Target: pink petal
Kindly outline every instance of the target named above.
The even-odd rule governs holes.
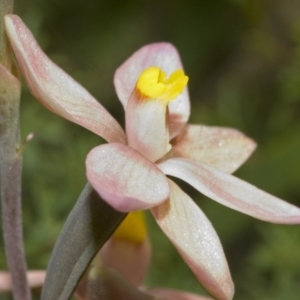
[[[27,278],[30,288],[38,288],[42,286],[45,280],[46,272],[42,270],[37,270],[33,271],[29,271],[27,274]],[[0,292],[8,292],[12,290],[12,286],[11,277],[9,273],[7,272],[0,272]]]
[[[32,34],[20,18],[15,15],[7,15],[5,18],[6,29],[10,42],[22,71],[24,77],[33,95],[47,108],[51,111],[71,121],[80,125],[101,136],[109,142],[125,142],[125,135],[122,129],[115,119],[108,113],[106,109],[91,96],[86,90],[48,58],[41,49],[34,38]]]
[[[166,119],[166,112],[167,108],[165,102],[158,100],[146,100],[140,99],[136,93],[133,93],[128,104],[125,112],[126,120],[126,131],[129,146],[134,148],[147,157],[150,161],[156,161],[162,157],[169,151],[171,147],[169,144],[169,132]]]
[[[244,163],[256,148],[256,143],[251,139],[247,137],[242,133],[237,130],[228,128],[204,126],[202,125],[187,125],[185,129],[171,142],[173,147],[168,156],[175,157],[180,157],[192,159],[212,166],[227,173],[232,173]]]
[[[108,240],[99,253],[101,260],[102,266],[106,268],[111,268],[117,271],[121,275],[129,282],[135,286],[140,286],[144,280],[146,276],[150,264],[151,252],[151,248],[149,240],[147,239],[140,243],[135,243],[118,239],[113,237],[109,240]]]
[[[169,197],[169,188],[168,181],[164,174],[150,161],[137,151],[122,144],[114,143],[99,146],[95,148],[88,154],[86,162],[87,172],[87,177],[90,183],[93,187],[107,203],[119,211],[128,212],[138,210],[146,209],[161,203]]]
[[[220,241],[215,231],[210,222],[199,208],[188,195],[183,192],[174,182],[169,181],[171,190],[170,199],[157,207],[152,208],[152,212],[157,222],[162,229],[177,249],[203,286],[217,299],[232,299],[234,291],[234,287],[231,278],[230,274]]]
[[[115,271],[111,269],[106,269],[96,265],[92,265],[90,266],[82,279],[76,289],[75,298],[79,300],[150,300],[153,298],[145,294],[129,283],[121,276]]]
[[[152,43],[141,48],[137,51],[118,68],[115,73],[114,82],[117,94],[125,109],[126,109],[127,103],[135,87],[138,78],[144,69],[153,66],[158,66],[165,72],[167,76],[178,69],[183,69],[179,55],[175,47],[168,43]],[[170,120],[169,118],[171,137],[172,137],[178,134],[178,133],[187,122],[190,114],[190,105],[188,92],[186,88],[182,94],[177,97],[174,101],[170,102],[169,106]]]
[[[162,297],[163,299],[170,300],[214,300],[211,298],[205,297],[190,293],[177,290],[161,288],[153,288],[155,289],[150,289],[144,290],[148,293],[154,296],[158,297]]]
[[[185,159],[177,158],[173,158],[165,161],[158,165],[165,174],[180,178],[190,184],[199,191],[208,197],[224,205],[241,212],[262,220],[274,223],[285,224],[296,224],[300,223],[300,209],[295,206],[288,203],[259,189],[254,186],[239,179],[233,176],[201,163]]]

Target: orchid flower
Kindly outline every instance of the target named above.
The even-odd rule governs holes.
[[[46,273],[44,270],[32,270],[27,272],[27,277],[28,283],[31,289],[38,288],[40,288],[43,284],[45,279]],[[0,293],[11,292],[12,290],[12,282],[10,273],[4,271],[0,271]]]
[[[18,16],[8,15],[6,19],[6,29],[10,42],[28,86],[35,97],[45,106],[53,112],[88,129],[104,138],[109,143],[93,148],[86,158],[87,177],[89,182],[104,200],[116,209],[125,212],[150,209],[157,222],[207,291],[217,299],[232,299],[234,289],[226,259],[219,239],[211,224],[199,207],[171,180],[166,175],[177,177],[184,180],[206,196],[226,206],[264,221],[285,224],[293,224],[300,223],[300,209],[249,184],[231,175],[248,157],[255,148],[255,143],[237,130],[224,128],[187,124],[190,112],[189,98],[186,86],[188,79],[182,69],[180,58],[175,47],[167,43],[156,43],[145,46],[136,52],[116,71],[114,81],[117,94],[125,109],[126,135],[115,119],[81,86],[52,62],[41,50],[30,31]]]
[[[143,212],[139,211],[130,213],[121,224],[97,255],[81,280],[75,292],[75,297],[79,300],[83,300],[102,299],[104,294],[109,299],[144,300],[149,299],[182,300],[211,300],[213,299],[186,292],[167,288],[148,288],[143,285],[143,282],[148,270],[151,254],[150,244],[148,236]],[[152,295],[149,298],[145,295]],[[111,274],[112,270],[116,271]]]

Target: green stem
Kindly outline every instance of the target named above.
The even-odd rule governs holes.
[[[3,230],[6,255],[9,269],[11,274],[13,286],[13,295],[15,300],[31,300],[31,294],[26,275],[27,270],[24,252],[22,225],[21,192],[22,156],[18,150],[20,143],[19,113],[20,91],[20,81],[11,73],[13,66],[11,55],[12,55],[8,41],[5,35],[4,20],[4,15],[8,13],[12,13],[13,7],[13,1],[5,0],[0,0],[0,99],[0,180],[1,202]]]
[[[0,0],[0,62],[6,69],[10,71],[12,66],[11,53],[11,52],[9,44],[7,37],[5,33],[4,19],[4,15],[13,13],[14,0]]]

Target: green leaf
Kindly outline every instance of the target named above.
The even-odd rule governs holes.
[[[100,198],[100,197],[92,188],[89,184],[87,184],[69,215],[65,224],[57,240],[48,265],[46,278],[42,293],[41,300],[66,300],[70,298],[78,282],[91,261],[99,250],[111,235],[119,224],[127,214],[116,211]]]

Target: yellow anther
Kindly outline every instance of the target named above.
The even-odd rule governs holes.
[[[175,99],[183,90],[187,84],[189,78],[184,74],[183,70],[178,70],[174,72],[167,78],[165,73],[158,67],[151,67],[144,70],[141,74],[137,81],[136,88],[141,94],[143,96],[149,99],[156,99],[166,101],[167,103]]]
[[[128,214],[128,215],[114,233],[113,236],[116,239],[124,240],[130,242],[138,244],[139,243],[143,242],[147,236],[147,231],[143,212],[132,212]]]

